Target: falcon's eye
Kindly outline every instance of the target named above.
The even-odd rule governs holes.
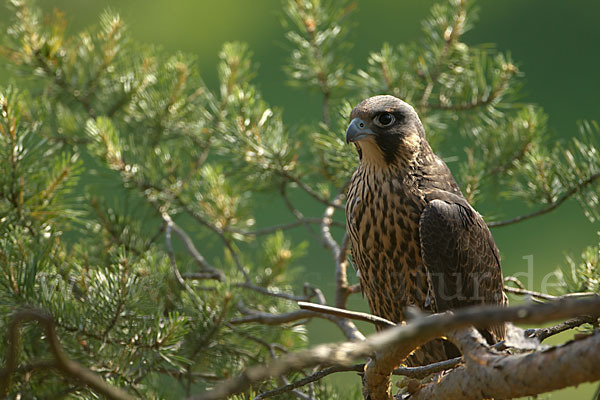
[[[395,119],[394,115],[388,112],[384,112],[382,113],[377,115],[374,119],[374,123],[378,126],[383,128],[384,127],[388,127],[392,125],[395,121]]]

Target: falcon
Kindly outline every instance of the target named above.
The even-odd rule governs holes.
[[[359,164],[352,178],[348,193],[346,208],[346,221],[351,247],[351,255],[372,313],[397,323],[405,321],[406,308],[411,306],[428,313],[441,312],[478,304],[506,304],[499,253],[489,229],[482,218],[465,199],[446,164],[434,154],[426,138],[422,123],[411,105],[393,96],[376,96],[364,100],[353,109],[346,133],[346,143],[354,143],[358,154]],[[425,344],[407,359],[407,365],[425,365],[461,355],[457,348],[447,341],[439,339]],[[503,339],[506,330],[502,324],[482,331],[488,341],[493,342]]]

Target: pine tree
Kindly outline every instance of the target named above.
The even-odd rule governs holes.
[[[349,340],[365,339],[349,318],[298,309],[296,301],[326,302],[317,282],[304,283],[297,262],[309,250],[307,239],[315,235],[332,253],[334,260],[324,260],[336,278],[335,306],[344,310],[349,296],[361,290],[347,279],[347,248],[342,221],[345,190],[356,162],[353,149],[342,140],[351,106],[372,94],[387,93],[403,98],[417,108],[436,152],[441,155],[466,154],[455,175],[471,204],[499,195],[529,204],[533,213],[518,217],[488,221],[491,228],[516,223],[551,211],[574,196],[591,222],[600,217],[597,191],[600,173],[597,123],[582,122],[579,136],[570,143],[552,143],[549,138],[546,115],[540,107],[517,102],[524,76],[510,57],[487,46],[471,46],[461,39],[476,19],[476,10],[464,0],[440,1],[423,24],[424,41],[383,47],[370,55],[366,70],[353,71],[346,58],[348,26],[354,3],[327,0],[285,0],[283,7],[291,55],[285,68],[292,84],[322,93],[322,115],[311,116],[300,130],[311,136],[305,141],[283,120],[281,110],[265,102],[252,80],[257,73],[250,51],[244,43],[227,43],[220,52],[218,92],[211,91],[198,75],[193,58],[185,54],[168,55],[156,47],[135,43],[118,14],[105,12],[97,26],[68,37],[62,13],[46,16],[29,0],[11,0],[12,22],[0,51],[12,68],[15,84],[0,88],[0,330],[7,339],[0,341],[0,392],[8,398],[181,398],[206,393],[218,383],[241,374],[248,366],[268,363],[285,354],[306,347],[306,321],[322,316],[338,326]],[[565,261],[559,296],[575,293],[600,293],[599,245]],[[314,373],[309,367],[286,371],[241,388],[233,398],[249,399]],[[361,395],[317,381],[285,391],[281,398],[355,398]],[[295,221],[268,226],[256,219],[261,196],[267,195],[279,196]],[[322,207],[322,216],[309,218],[295,196],[304,194]],[[588,317],[578,320],[581,332],[592,332],[599,319]],[[305,226],[306,240],[292,241],[286,230]],[[512,291],[547,300],[552,297],[513,287]]]

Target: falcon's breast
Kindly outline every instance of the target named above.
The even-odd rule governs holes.
[[[412,193],[402,181],[403,177],[392,174],[387,171],[379,171],[366,166],[358,168],[353,177],[348,194],[346,209],[347,227],[350,237],[352,257],[359,274],[363,292],[368,299],[372,313],[395,322],[404,321],[403,310],[408,304],[426,310],[433,311],[433,300],[429,295],[429,287],[420,249],[419,224],[420,215],[425,205],[425,200],[416,193]]]

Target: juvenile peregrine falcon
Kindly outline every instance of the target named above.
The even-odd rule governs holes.
[[[427,312],[441,312],[475,304],[506,304],[499,254],[491,233],[482,218],[466,201],[446,164],[434,154],[426,139],[422,123],[412,106],[393,96],[377,96],[366,99],[352,110],[345,140],[355,144],[359,158],[359,165],[352,178],[346,206],[346,218],[353,260],[358,270],[363,293],[367,298],[372,313],[395,322],[404,321],[404,308],[411,305]],[[423,365],[461,355],[454,346],[444,340],[436,340],[424,345],[407,360],[408,365]],[[504,326],[494,326],[486,335],[489,340],[501,340],[504,336]]]

